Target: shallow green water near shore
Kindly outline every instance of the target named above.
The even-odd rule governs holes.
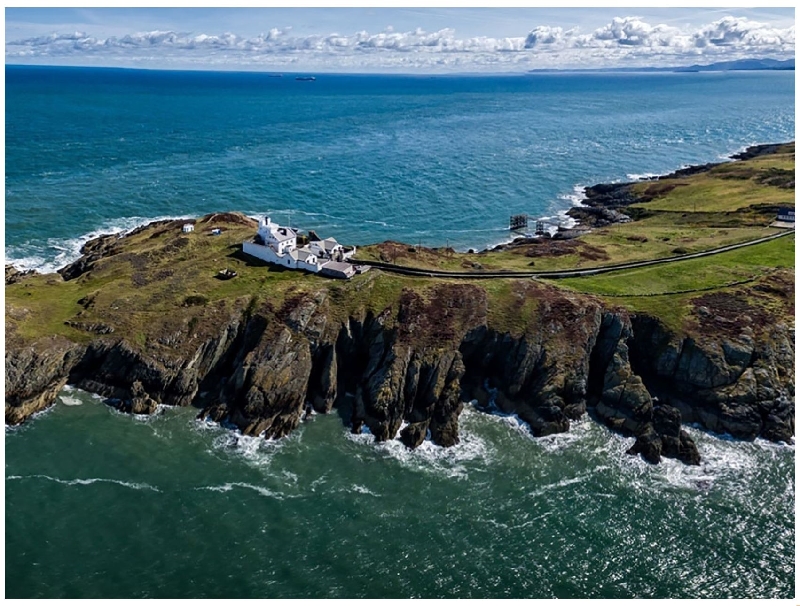
[[[376,446],[368,435],[350,436],[338,415],[317,416],[288,439],[275,442],[243,438],[230,431],[196,421],[193,410],[167,409],[152,419],[122,415],[80,391],[65,391],[56,406],[20,428],[6,431],[6,597],[792,597],[794,590],[794,448],[761,442],[741,443],[690,430],[705,460],[698,469],[670,461],[656,468],[624,454],[631,441],[612,434],[589,419],[574,425],[570,433],[536,440],[513,418],[488,415],[468,407],[462,417],[462,443],[451,450],[425,443],[418,451],[408,452],[398,441]]]

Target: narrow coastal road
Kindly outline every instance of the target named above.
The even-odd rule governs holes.
[[[608,265],[584,269],[537,271],[470,271],[458,272],[409,267],[376,261],[353,260],[354,264],[366,265],[402,275],[426,277],[470,279],[529,278],[541,277],[539,278],[558,279],[596,275],[616,271],[671,263],[710,256],[755,245],[791,235],[795,233],[794,229],[749,241],[708,250],[665,258]]]

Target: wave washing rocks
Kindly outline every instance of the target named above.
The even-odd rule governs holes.
[[[401,288],[398,295],[376,307],[366,302],[342,315],[343,302],[380,283],[381,273],[344,286],[328,285],[286,297],[281,304],[245,296],[190,309],[200,321],[189,319],[186,307],[166,311],[143,341],[118,330],[90,332],[82,343],[57,335],[29,340],[17,328],[30,311],[10,304],[7,309],[6,424],[17,424],[51,404],[65,383],[101,395],[127,413],[153,414],[159,404],[198,407],[200,417],[234,424],[244,435],[280,438],[295,430],[310,409],[325,414],[336,408],[355,433],[365,425],[378,442],[396,436],[413,449],[427,438],[444,448],[459,443],[458,418],[466,400],[518,415],[537,437],[569,431],[571,422],[587,414],[614,430],[637,439],[630,451],[654,463],[667,456],[695,465],[702,455],[681,425],[689,422],[748,441],[758,437],[791,443],[794,433],[794,327],[781,321],[746,322],[732,315],[723,297],[706,296],[691,313],[722,319],[726,330],[680,334],[666,328],[656,317],[632,315],[620,308],[611,308],[595,297],[580,295],[529,280],[510,281],[501,301],[481,284],[421,282]],[[77,262],[63,277],[76,280],[97,265],[104,249],[124,250],[124,237],[87,246],[87,260]],[[770,283],[790,296],[794,282]],[[764,285],[742,287],[742,296]],[[168,229],[163,223],[147,229]],[[159,327],[170,325],[168,336]]]

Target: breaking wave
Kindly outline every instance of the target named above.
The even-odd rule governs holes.
[[[213,455],[233,456],[241,459],[253,466],[260,468],[269,468],[275,455],[289,443],[300,440],[302,433],[302,426],[286,437],[278,439],[266,439],[262,436],[251,436],[243,435],[237,427],[226,423],[217,423],[208,419],[200,420],[196,419],[191,422],[193,429],[203,432],[209,431],[215,434],[207,451]]]
[[[486,439],[474,432],[462,429],[459,433],[460,443],[451,447],[441,447],[432,442],[429,436],[415,449],[409,449],[399,439],[399,433],[406,424],[404,422],[394,439],[376,443],[372,434],[364,427],[361,434],[353,434],[348,431],[344,434],[348,440],[368,447],[385,457],[393,459],[406,468],[417,471],[431,473],[461,480],[468,479],[470,465],[491,459],[494,453],[493,447]],[[461,416],[462,421],[465,414],[469,414],[466,409]]]
[[[89,241],[103,235],[114,234],[123,235],[139,227],[155,221],[185,219],[187,216],[159,216],[150,218],[136,216],[132,217],[123,217],[103,223],[100,227],[77,237],[65,239],[59,238],[48,238],[43,243],[38,241],[15,245],[6,246],[6,264],[10,264],[22,270],[35,270],[41,273],[53,273],[81,257],[81,248]]]
[[[200,490],[225,493],[233,490],[237,488],[249,490],[253,491],[263,496],[279,500],[291,497],[281,493],[275,492],[265,487],[259,486],[253,484],[241,482],[231,482],[220,485],[196,487],[194,490]]]
[[[104,478],[74,479],[70,480],[66,480],[42,474],[36,474],[25,476],[14,475],[6,476],[6,480],[21,480],[42,479],[69,486],[83,486],[101,483],[114,484],[137,490],[147,490],[155,492],[163,492],[159,489],[146,483],[129,482],[120,480]]]

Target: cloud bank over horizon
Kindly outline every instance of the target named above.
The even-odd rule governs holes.
[[[790,58],[794,56],[795,25],[783,28],[743,17],[727,16],[699,27],[684,28],[663,24],[651,24],[636,16],[615,17],[603,26],[586,33],[574,28],[539,25],[516,37],[459,37],[454,29],[395,31],[390,27],[375,34],[364,30],[349,34],[293,35],[291,28],[273,28],[257,36],[246,37],[230,32],[219,34],[159,30],[104,37],[85,32],[60,32],[6,41],[6,63],[125,66],[169,68],[248,69],[290,69],[352,72],[363,71],[415,71],[438,72],[477,71],[517,71],[542,68],[677,66],[754,57]]]

